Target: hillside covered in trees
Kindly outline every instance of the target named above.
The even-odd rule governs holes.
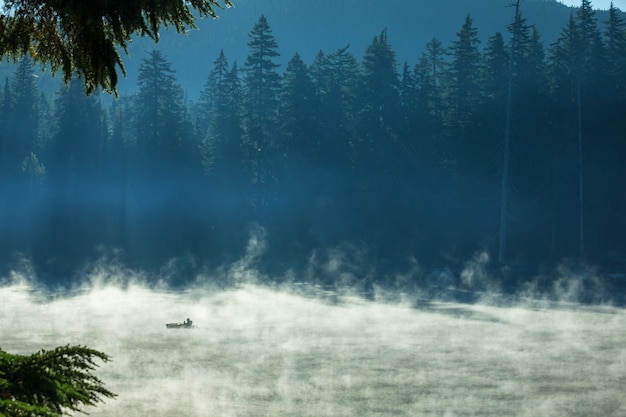
[[[87,97],[79,80],[49,97],[41,93],[31,61],[25,58],[1,87],[0,104],[0,257],[3,267],[12,268],[24,257],[32,261],[39,275],[50,282],[66,282],[88,262],[109,257],[131,267],[155,271],[173,262],[186,280],[201,268],[216,268],[241,258],[247,249],[251,232],[268,243],[258,265],[278,277],[290,272],[303,279],[334,280],[338,275],[329,260],[338,253],[369,284],[418,264],[427,268],[458,267],[478,252],[489,252],[497,267],[510,267],[515,284],[565,260],[588,263],[609,271],[626,269],[626,160],[626,26],[623,14],[613,7],[602,21],[586,0],[548,44],[533,23],[510,7],[507,30],[483,34],[470,14],[461,19],[449,42],[431,38],[415,62],[398,61],[391,27],[373,34],[360,58],[350,45],[320,51],[306,62],[298,53],[285,57],[271,27],[271,16],[260,16],[249,31],[246,60],[229,59],[228,49],[217,53],[201,87],[194,94],[181,86],[175,62],[160,50],[146,51],[138,70],[136,92],[111,102],[96,95]]]

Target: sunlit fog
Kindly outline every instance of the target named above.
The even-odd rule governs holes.
[[[352,293],[328,293],[315,288],[295,287],[272,288],[245,284],[225,291],[197,288],[183,292],[158,291],[138,284],[100,285],[96,284],[73,294],[56,297],[40,293],[25,283],[0,288],[3,316],[2,349],[26,353],[65,344],[84,344],[108,352],[114,360],[99,367],[97,373],[119,396],[87,411],[93,416],[249,416],[268,415],[311,416],[393,416],[400,415],[439,416],[623,416],[626,411],[623,389],[626,366],[625,311],[607,306],[583,307],[566,303],[533,302],[509,307],[409,299],[393,303],[367,301]],[[165,323],[191,317],[196,327],[191,329],[166,329]]]

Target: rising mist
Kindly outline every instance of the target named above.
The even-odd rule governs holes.
[[[197,287],[175,292],[151,288],[111,270],[83,278],[91,283],[73,294],[54,296],[22,282],[0,288],[3,317],[1,328],[3,350],[21,354],[65,344],[84,344],[110,354],[114,360],[98,368],[97,375],[119,396],[87,411],[94,416],[144,415],[165,416],[253,416],[260,415],[321,416],[353,415],[368,416],[392,415],[447,416],[471,415],[518,416],[622,416],[626,410],[623,390],[626,355],[624,332],[626,317],[623,310],[607,306],[585,307],[565,302],[549,303],[538,301],[506,307],[433,301],[408,297],[393,303],[369,301],[348,292],[328,292],[315,287],[287,286],[276,288],[243,283],[224,291]],[[189,330],[165,329],[165,323],[191,317],[197,327]]]

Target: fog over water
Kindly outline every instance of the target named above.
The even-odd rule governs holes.
[[[365,299],[346,291],[327,292],[315,287],[295,286],[272,287],[244,282],[219,290],[199,286],[175,292],[144,286],[133,272],[114,269],[96,270],[84,279],[91,284],[63,296],[38,291],[26,277],[14,274],[0,290],[0,348],[8,352],[25,354],[65,344],[82,344],[111,354],[113,361],[100,366],[96,372],[119,397],[87,410],[91,416],[569,416],[626,416],[626,400],[623,395],[626,382],[626,314],[623,308],[537,301],[509,306],[428,301],[407,294],[393,302]],[[166,322],[181,321],[190,316],[198,327],[188,330],[165,329]]]

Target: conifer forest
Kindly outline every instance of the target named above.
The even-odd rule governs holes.
[[[43,281],[67,282],[88,263],[105,258],[136,269],[160,272],[174,264],[183,282],[199,270],[217,268],[250,255],[252,245],[258,244],[258,266],[275,277],[314,278],[325,285],[340,279],[328,259],[335,252],[356,269],[363,285],[396,284],[392,277],[418,266],[426,270],[459,267],[478,253],[488,253],[492,269],[509,272],[502,277],[512,287],[563,262],[590,265],[606,272],[626,272],[626,21],[618,8],[610,8],[607,19],[599,19],[587,0],[582,2],[554,42],[547,42],[520,9],[512,8],[508,31],[482,35],[471,14],[461,21],[451,43],[434,39],[416,47],[415,62],[399,62],[387,29],[374,33],[365,51],[355,51],[348,45],[319,53],[307,63],[297,53],[279,64],[281,39],[272,33],[271,16],[260,16],[249,32],[246,60],[230,59],[227,49],[215,56],[204,83],[193,93],[183,89],[177,77],[176,66],[161,49],[146,50],[136,77],[136,91],[113,100],[97,93],[87,96],[79,78],[48,96],[37,88],[37,68],[30,59],[22,59],[0,86],[0,258],[6,270],[27,259]]]

